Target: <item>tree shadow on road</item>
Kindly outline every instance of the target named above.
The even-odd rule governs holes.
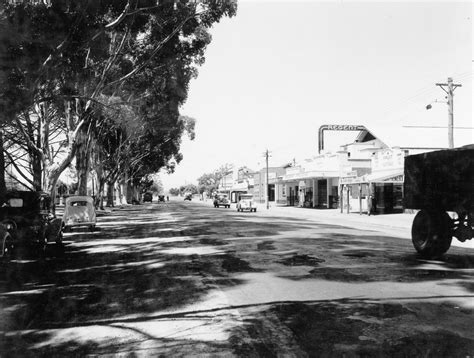
[[[65,235],[66,251],[63,258],[50,257],[45,260],[15,260],[2,266],[0,273],[0,332],[16,332],[0,339],[0,352],[14,352],[21,345],[21,352],[27,355],[29,350],[45,356],[59,355],[62,350],[79,356],[91,353],[120,351],[121,345],[113,344],[99,347],[92,342],[72,342],[34,348],[40,342],[47,341],[51,335],[49,330],[97,324],[102,320],[114,319],[114,324],[122,322],[124,317],[135,317],[139,322],[154,319],[156,312],[177,310],[203,300],[217,289],[244,285],[246,281],[239,276],[243,273],[256,273],[273,270],[286,272],[282,277],[293,280],[319,278],[334,281],[375,281],[379,279],[373,272],[373,267],[379,265],[390,267],[393,281],[405,280],[413,282],[436,279],[467,279],[465,270],[473,267],[472,255],[467,257],[455,250],[441,262],[427,264],[412,253],[412,249],[387,236],[379,236],[367,231],[359,232],[352,228],[314,223],[306,219],[288,219],[267,217],[232,215],[228,217],[215,217],[209,212],[185,212],[170,218],[162,207],[155,209],[131,208],[118,211],[99,219],[100,231],[95,233],[75,232]],[[180,339],[164,339],[157,336],[154,346],[168,346],[172,352],[177,342],[191,350],[197,347]],[[197,340],[197,344],[211,352],[229,348],[221,345]],[[293,267],[309,266],[305,274],[291,275]],[[352,233],[332,233],[336,229]],[[466,282],[464,288],[472,290],[472,286]],[[261,347],[254,352],[264,352]]]

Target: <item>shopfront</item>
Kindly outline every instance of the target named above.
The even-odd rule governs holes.
[[[295,206],[311,208],[318,208],[322,209],[331,208],[337,208],[339,199],[338,186],[339,178],[334,176],[328,177],[321,177],[327,173],[315,172],[309,172],[304,174],[300,173],[300,179],[291,181],[286,178],[285,185],[285,189],[288,194],[286,197],[288,206]]]
[[[403,212],[403,186],[404,176],[403,176],[405,152],[399,148],[382,148],[373,153],[371,159],[371,173],[357,176],[354,172],[349,176],[341,179],[340,192],[343,198],[343,205],[340,212],[354,212],[372,214],[383,214]]]

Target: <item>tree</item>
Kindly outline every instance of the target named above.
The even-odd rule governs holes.
[[[209,195],[218,190],[219,184],[222,179],[228,174],[232,173],[233,167],[231,164],[226,163],[217,169],[210,173],[206,173],[202,175],[198,178],[198,186],[199,190],[198,190],[200,194],[207,192]]]
[[[170,188],[169,191],[170,194],[176,196],[180,195],[180,189],[178,188]]]
[[[158,174],[148,174],[142,178],[141,183],[142,190],[143,192],[150,191],[156,194],[159,194],[163,192],[163,186],[161,182],[161,180]]]
[[[235,1],[187,1],[173,2],[106,0],[100,2],[55,0],[50,3],[24,2],[19,3],[2,0],[3,9],[0,13],[0,50],[0,78],[9,85],[0,88],[0,110],[12,117],[30,110],[35,106],[42,106],[44,113],[57,112],[55,119],[63,122],[64,136],[61,147],[63,154],[59,160],[52,160],[47,148],[36,143],[34,149],[41,158],[47,189],[52,190],[63,170],[75,159],[82,192],[89,168],[92,144],[100,115],[100,108],[105,104],[100,100],[109,96],[118,97],[125,103],[139,108],[137,119],[149,123],[150,128],[166,128],[162,119],[171,117],[171,128],[155,134],[162,137],[158,144],[163,153],[167,153],[159,162],[166,166],[169,158],[180,160],[178,134],[182,131],[178,108],[186,98],[189,80],[197,74],[196,67],[204,62],[204,51],[211,38],[206,30],[223,16],[235,15],[236,5]],[[130,169],[136,174],[145,175],[150,163],[142,163]],[[151,131],[142,138],[150,139]],[[154,115],[157,109],[162,115]]]
[[[185,185],[180,187],[180,190],[181,194],[188,193],[194,194],[198,194],[198,189],[196,185],[192,184],[187,184]]]

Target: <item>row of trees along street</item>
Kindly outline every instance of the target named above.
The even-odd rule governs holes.
[[[120,183],[125,187],[127,200],[131,200],[143,178],[164,168],[171,172],[182,158],[180,143],[183,135],[194,138],[194,118],[180,115],[179,108],[186,100],[190,80],[197,75],[197,67],[203,64],[205,50],[211,39],[208,29],[224,16],[234,16],[237,6],[234,0],[220,1],[209,0],[197,1],[126,0],[77,1],[61,0],[26,1],[0,0],[0,109],[3,153],[0,165],[0,196],[5,194],[5,166],[13,166],[15,173],[14,177],[29,189],[47,191],[54,196],[59,177],[66,168],[75,166],[78,181],[77,194],[86,195],[88,176],[94,171],[102,206],[105,184],[112,189],[114,183]],[[110,200],[112,192],[106,193]]]
[[[227,163],[222,165],[217,169],[209,173],[203,173],[197,180],[199,185],[190,184],[182,185],[177,188],[171,188],[168,192],[172,195],[182,195],[185,193],[198,194],[202,195],[205,193],[208,197],[213,193],[218,191],[220,185],[222,185],[222,181],[225,177],[233,172],[233,165]]]
[[[208,196],[215,192],[217,192],[222,181],[225,177],[233,172],[233,167],[230,163],[226,163],[217,169],[212,172],[202,174],[198,179],[198,184],[197,191],[201,194],[206,193]]]

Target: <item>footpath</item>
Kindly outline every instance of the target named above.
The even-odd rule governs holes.
[[[286,214],[299,216],[318,219],[326,219],[337,220],[342,225],[345,223],[367,224],[373,226],[377,226],[402,230],[411,229],[411,225],[415,214],[404,213],[400,214],[372,215],[353,213],[341,213],[339,209],[318,209],[294,207],[285,207],[276,206],[268,208],[268,212],[280,212]],[[265,212],[266,210],[265,205],[260,209]]]
[[[355,213],[341,213],[339,209],[319,209],[279,206],[272,206],[267,210],[265,205],[259,205],[259,211],[266,216],[292,216],[300,218],[345,226],[356,229],[369,230],[375,230],[389,235],[411,240],[411,228],[413,220],[416,214],[412,213],[387,214],[371,215]],[[474,240],[468,240],[463,243],[454,238],[451,245],[465,248],[474,249]]]

